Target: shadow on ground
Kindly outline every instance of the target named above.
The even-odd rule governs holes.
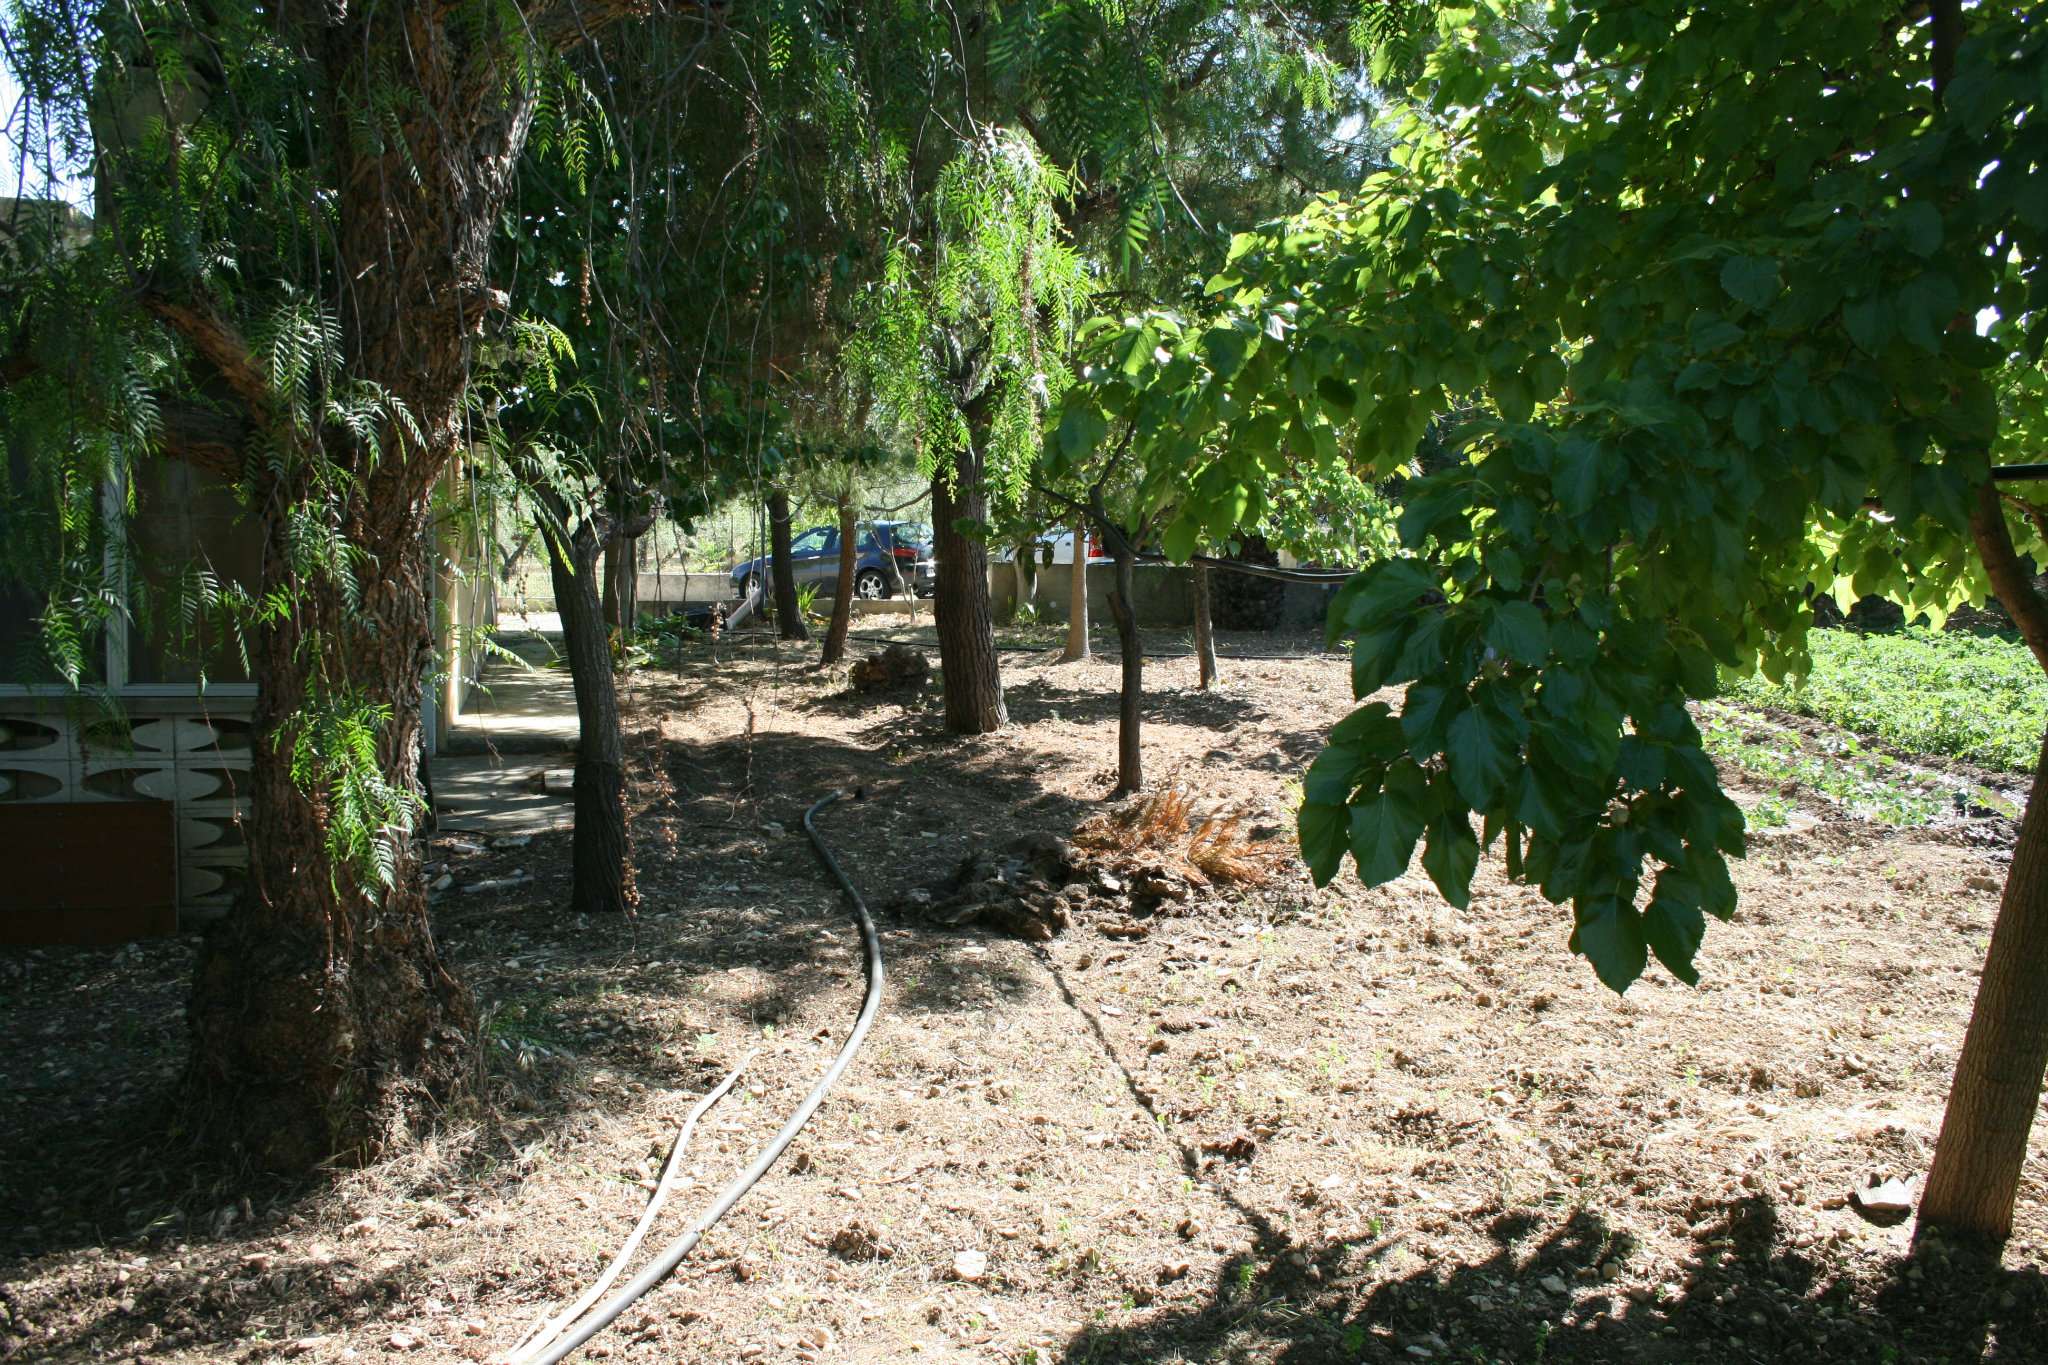
[[[1088,1365],[1254,1361],[1276,1365],[1354,1365],[1358,1362],[1631,1363],[1829,1361],[2037,1361],[2048,1320],[2048,1286],[2039,1272],[2005,1270],[1993,1259],[1935,1247],[1849,1275],[1783,1243],[1772,1201],[1750,1196],[1709,1211],[1695,1228],[1691,1276],[1641,1300],[1602,1291],[1602,1266],[1630,1255],[1631,1234],[1584,1210],[1555,1225],[1555,1210],[1515,1210],[1494,1216],[1486,1229],[1499,1250],[1484,1262],[1430,1265],[1394,1278],[1383,1273],[1399,1245],[1396,1239],[1332,1241],[1288,1247],[1266,1240],[1249,1255],[1230,1260],[1196,1301],[1179,1303],[1128,1328],[1084,1328],[1068,1342],[1061,1359]]]

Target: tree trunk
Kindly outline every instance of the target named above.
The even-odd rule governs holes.
[[[2001,1241],[2010,1235],[2015,1201],[2048,1064],[2048,919],[2048,741],[2044,743],[2023,820],[1919,1212],[1919,1228],[1938,1227]]]
[[[2048,910],[2048,738],[2036,770],[1918,1216],[1920,1231],[1935,1227],[2001,1241],[2008,1237],[2031,1130],[2048,1066]],[[1982,486],[1972,516],[1972,532],[1993,588],[2043,668],[2048,670],[2048,611],[2015,552],[1995,488]]]
[[[822,662],[827,666],[838,664],[845,656],[857,568],[859,530],[851,494],[843,494],[837,499],[840,552],[832,613],[823,649]]]
[[[216,1135],[258,1168],[302,1172],[329,1160],[352,1165],[375,1157],[395,1128],[419,1123],[456,1092],[469,1072],[475,1016],[472,1001],[441,964],[430,930],[418,844],[386,827],[359,833],[385,867],[387,886],[350,858],[331,797],[352,722],[374,729],[375,781],[405,792],[417,791],[422,690],[432,652],[423,494],[393,535],[377,537],[349,527],[377,567],[353,605],[331,579],[305,580],[294,612],[256,631],[250,658],[258,691],[249,783],[249,881],[230,914],[209,932],[200,953],[187,1015],[193,1041],[183,1087],[196,1129]],[[292,558],[287,520],[277,516],[266,524],[265,582],[286,583]]]
[[[2048,1065],[2048,954],[2048,742],[2043,745],[2005,886],[1970,1021],[1956,1069],[1919,1212],[1919,1225],[2003,1240],[2013,1232],[2013,1208]]]
[[[1089,612],[1087,578],[1088,544],[1086,522],[1077,522],[1072,529],[1074,545],[1069,588],[1069,623],[1066,643],[1062,662],[1086,661],[1091,657],[1089,633]]]
[[[1115,795],[1142,791],[1141,714],[1143,695],[1143,654],[1134,608],[1134,555],[1126,545],[1118,550],[1115,557],[1115,585],[1108,598],[1117,631],[1121,655],[1118,745],[1118,782]]]
[[[565,560],[554,536],[544,534],[575,699],[578,722],[578,748],[573,780],[574,822],[570,910],[580,915],[625,913],[632,904],[632,877],[624,811],[623,745],[607,625],[602,616],[598,582],[602,572],[600,539],[586,522],[567,543],[571,559]]]
[[[637,621],[637,537],[623,532],[616,532],[605,539],[602,572],[603,585],[602,620],[607,629],[619,631],[622,636],[630,636]]]
[[[1212,624],[1210,582],[1210,571],[1206,565],[1196,564],[1192,566],[1194,608],[1194,636],[1199,668],[1199,685],[1202,690],[1208,690],[1215,686],[1219,679]]]
[[[389,396],[420,440],[387,429],[380,449],[333,434],[318,451],[284,419],[260,363],[199,279],[167,279],[153,309],[233,393],[268,449],[247,465],[251,506],[261,509],[265,548],[259,595],[279,594],[290,610],[255,629],[250,654],[257,696],[248,790],[249,876],[234,908],[202,944],[187,1016],[193,1034],[184,1095],[192,1120],[258,1167],[304,1171],[324,1161],[369,1159],[395,1134],[430,1118],[473,1072],[474,1005],[441,964],[430,931],[418,850],[399,820],[355,818],[381,793],[417,800],[422,692],[433,651],[425,531],[432,487],[460,447],[474,339],[504,296],[491,286],[490,245],[532,122],[535,83],[514,78],[532,40],[564,49],[620,14],[592,9],[536,33],[474,20],[462,6],[289,8],[287,44],[310,52],[320,67],[310,136],[332,161],[332,226],[318,255],[323,273],[300,281],[302,296],[333,298],[342,373]],[[330,488],[348,490],[334,528],[362,555],[354,584],[335,572],[305,572],[288,509],[323,515]],[[394,83],[406,93],[383,136],[363,137],[348,119]]]
[[[1037,546],[1029,542],[1017,546],[1013,562],[1015,571],[1014,598],[1014,615],[1020,618],[1027,616],[1027,609],[1035,606],[1035,563],[1032,558]]]
[[[994,639],[985,545],[956,528],[958,520],[984,521],[983,457],[978,439],[959,452],[954,471],[940,470],[932,481],[936,560],[934,612],[940,650],[946,731],[957,734],[987,734],[1005,726],[1007,718]]]
[[[780,637],[785,640],[804,641],[810,637],[800,609],[791,556],[791,510],[787,493],[777,488],[768,495],[771,544],[770,575],[773,601]]]

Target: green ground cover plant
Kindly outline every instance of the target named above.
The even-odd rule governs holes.
[[[1731,700],[1811,716],[1917,753],[1946,756],[2012,772],[2031,772],[2048,718],[2048,682],[2023,643],[1996,634],[1912,629],[1872,635],[1846,630],[1817,630],[1808,637],[1814,668],[1798,687],[1780,687],[1758,676],[1732,679],[1725,695]]]

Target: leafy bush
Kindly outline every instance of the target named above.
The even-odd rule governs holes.
[[[1866,635],[1846,630],[1816,630],[1810,636],[1813,671],[1802,686],[1784,689],[1757,676],[1731,679],[1726,695],[1740,702],[1783,708],[1882,739],[1914,752],[1950,756],[2005,770],[2031,772],[2048,722],[2048,681],[2024,644],[1997,635],[1909,629],[1895,633]]]

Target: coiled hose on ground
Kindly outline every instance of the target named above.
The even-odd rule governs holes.
[[[705,1235],[764,1175],[795,1139],[845,1070],[875,1020],[882,995],[884,971],[878,934],[867,905],[817,830],[813,819],[822,809],[843,799],[864,797],[864,790],[834,791],[811,806],[803,815],[803,825],[819,856],[846,895],[855,915],[864,945],[866,991],[854,1025],[832,1063],[782,1128],[720,1192],[709,1208],[675,1241],[670,1244],[620,1292],[596,1307],[582,1321],[564,1331],[545,1351],[521,1359],[522,1365],[557,1365],[623,1314],[625,1310],[674,1271]]]

